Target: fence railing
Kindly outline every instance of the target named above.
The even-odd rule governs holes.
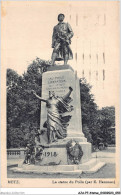
[[[19,159],[20,157],[20,159],[25,157],[26,149],[24,148],[14,148],[10,149],[7,149],[7,158],[10,159]]]

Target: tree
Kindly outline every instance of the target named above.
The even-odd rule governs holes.
[[[85,79],[80,79],[80,96],[81,104],[81,108],[80,108],[82,112],[82,126],[83,132],[85,135],[85,136],[89,142],[93,143],[95,141],[94,138],[95,133],[96,135],[97,127],[96,129],[97,123],[96,119],[97,117],[97,106],[95,102],[94,103],[94,98],[92,94],[91,93],[91,86],[88,84],[87,83]]]
[[[104,143],[102,144],[106,145],[109,143],[115,143],[115,128],[111,128],[111,127],[115,127],[115,109],[113,106],[109,107],[105,107],[99,110],[94,100],[94,98],[92,94],[91,93],[91,86],[88,84],[87,83],[85,79],[80,79],[80,92],[81,98],[80,96],[81,101],[82,119],[82,126],[83,132],[88,141],[90,142],[97,147],[98,147],[100,143]]]
[[[111,143],[109,144],[114,143],[115,143],[114,139],[115,140],[115,109],[112,105],[111,107],[104,107],[100,110],[98,111],[99,119],[98,119],[100,123],[100,136],[102,140],[103,143],[106,144]],[[113,129],[114,131],[112,131]]]
[[[23,134],[21,130],[19,130],[19,119],[21,108],[21,104],[19,100],[20,100],[21,88],[22,77],[20,76],[14,71],[10,69],[8,69],[7,72],[7,147],[10,147],[12,144],[12,147],[16,147],[21,145],[21,141],[23,140]],[[16,136],[16,140],[15,138]]]
[[[46,71],[49,66],[50,62],[36,58],[29,66],[26,73],[25,73],[21,76],[18,75],[14,70],[8,69],[7,72],[7,140],[7,146],[8,148],[13,147],[24,147],[25,143],[29,142],[33,143],[34,141],[34,136],[40,126],[40,101],[33,96],[35,95],[32,95],[31,91],[34,90],[41,96],[42,79],[42,73]]]

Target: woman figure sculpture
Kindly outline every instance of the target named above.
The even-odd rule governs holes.
[[[55,96],[55,95],[54,91],[49,91],[49,98],[46,100],[37,95],[33,90],[33,93],[37,98],[46,103],[47,111],[47,122],[46,120],[43,126],[47,128],[48,143],[54,142],[58,140],[59,139],[63,139],[65,138],[67,134],[67,130],[66,129],[69,124],[68,123],[71,117],[70,115],[65,116],[65,113],[63,117],[63,113],[67,112],[71,112],[73,110],[73,106],[69,105],[70,101],[72,100],[70,97],[71,94],[73,90],[70,86],[69,89],[69,91],[65,96],[61,97]]]

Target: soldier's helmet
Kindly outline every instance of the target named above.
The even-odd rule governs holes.
[[[65,15],[61,13],[58,15],[58,20],[59,22],[59,18],[62,17],[63,17],[64,20],[65,16]]]

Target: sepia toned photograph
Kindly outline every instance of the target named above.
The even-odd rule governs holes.
[[[120,183],[119,178],[119,156],[120,152],[119,137],[119,39],[119,1],[31,1],[2,1],[1,6],[1,51],[2,55],[1,76],[1,150],[1,169],[2,187],[11,188],[44,187],[59,188],[118,188]]]

